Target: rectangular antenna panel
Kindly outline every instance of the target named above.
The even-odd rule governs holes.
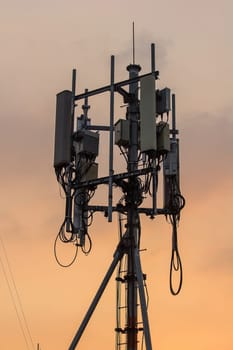
[[[83,175],[81,180],[83,181],[87,181],[94,180],[98,178],[98,163],[92,163],[85,174]]]
[[[156,124],[155,120],[156,112],[156,108],[155,85],[155,79],[153,75],[149,75],[140,79],[140,85],[141,89],[140,98],[140,146],[141,152],[147,152],[156,151],[157,147],[156,132]]]
[[[56,113],[55,136],[54,160],[54,167],[60,167],[68,165],[71,161],[71,156],[72,134],[73,133],[72,126],[73,128],[72,121],[72,95],[71,91],[66,90],[57,94]]]
[[[97,157],[99,150],[99,135],[97,132],[93,132],[88,130],[79,130],[76,135],[76,139],[74,143],[76,154],[84,154],[93,156]]]
[[[168,152],[167,156],[164,160],[163,164],[164,168],[164,175],[167,176],[172,176],[174,175],[179,176],[179,141],[178,139],[172,140],[174,139],[170,139],[170,152]]]
[[[165,209],[169,209],[171,204],[170,201],[171,201],[172,191],[174,192],[174,188],[172,188],[171,183],[171,179],[175,178],[175,182],[178,190],[180,186],[179,181],[179,139],[170,139],[170,152],[168,152],[167,156],[164,161],[163,164],[163,172],[164,200],[164,207]]]
[[[170,134],[169,125],[167,122],[161,121],[157,124],[157,150],[159,154],[164,154],[170,151]]]
[[[129,120],[121,119],[120,119],[116,122],[115,127],[115,144],[119,146],[128,146],[129,144]]]
[[[165,113],[169,113],[169,112],[171,109],[171,102],[170,104],[171,99],[170,97],[171,91],[168,87],[165,88],[161,90],[157,90],[156,95],[156,111],[157,115],[162,115]]]

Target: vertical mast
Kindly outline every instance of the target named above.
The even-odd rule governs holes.
[[[134,253],[138,243],[138,217],[136,199],[138,194],[138,190],[136,178],[129,178],[127,198],[128,211],[127,218],[127,226],[129,238],[129,245],[127,257],[127,350],[137,350],[137,318],[137,284],[135,268]],[[128,152],[128,166],[127,171],[130,172],[137,170],[138,166],[138,120],[139,116],[138,95],[138,82],[129,85],[129,93],[132,98],[129,104],[127,112],[127,117],[129,121],[130,138]],[[132,64],[127,67],[129,74],[129,80],[137,76],[141,69],[140,65]]]

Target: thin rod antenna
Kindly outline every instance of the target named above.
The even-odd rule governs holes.
[[[108,202],[108,222],[112,222],[112,209],[113,193],[112,184],[113,186],[113,181],[112,177],[114,173],[113,166],[113,148],[114,118],[114,77],[115,63],[115,59],[113,55],[111,57],[111,71],[110,76],[111,74],[110,81],[111,79],[110,85],[111,83],[110,94],[110,123],[109,144],[109,181]]]
[[[71,186],[68,186],[66,200],[66,215],[67,219],[66,224],[66,228],[67,232],[71,232],[72,228],[71,222],[72,212],[72,203],[71,190]],[[72,134],[74,131],[74,125],[75,107],[75,103],[76,83],[76,69],[73,69],[72,72],[72,87],[71,106],[71,126]]]
[[[172,94],[172,133],[174,140],[176,137],[176,107],[175,94]]]
[[[134,22],[133,22],[132,26],[133,24],[133,64],[135,64],[135,35]]]
[[[152,176],[152,186],[153,195],[152,199],[153,211],[152,218],[154,214],[155,215],[156,215],[157,209],[157,179],[156,172],[155,170],[153,171]],[[155,72],[156,67],[155,60],[155,43],[151,43],[151,71],[152,73]],[[155,80],[155,91],[156,89],[156,78]],[[154,169],[155,169],[155,162],[153,162],[154,164]]]
[[[71,106],[72,110],[71,112],[72,120],[72,133],[74,129],[74,122],[75,106],[75,101],[76,85],[76,69],[73,69],[72,72],[72,108]]]
[[[151,45],[151,72],[155,72],[155,45],[153,42]]]

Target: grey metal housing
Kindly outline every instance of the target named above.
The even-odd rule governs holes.
[[[54,168],[58,167],[67,166],[71,161],[72,134],[73,132],[72,127],[73,129],[72,120],[72,92],[67,90],[57,93],[56,108],[56,113],[55,136],[54,161]]]

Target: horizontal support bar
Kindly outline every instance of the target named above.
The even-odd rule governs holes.
[[[117,182],[119,180],[125,179],[131,177],[135,177],[147,174],[154,171],[154,168],[151,167],[143,169],[134,171],[135,172],[128,173],[128,172],[117,174],[112,176],[113,182]],[[74,189],[84,188],[87,187],[96,186],[102,184],[108,184],[109,182],[109,176],[108,176],[97,179],[78,183],[74,187]]]
[[[132,84],[140,80],[140,79],[150,75],[153,74],[155,75],[155,79],[158,79],[159,73],[160,72],[157,71],[148,73],[131,79],[126,80],[113,84],[114,88],[114,91],[117,91],[118,88],[123,86]],[[106,92],[111,90],[111,86],[113,85],[109,85],[89,91],[83,93],[75,96],[74,99],[75,100],[80,100],[85,98],[86,97],[94,96],[95,95]]]
[[[95,125],[89,125],[85,127],[85,129],[90,130],[105,131],[110,131],[110,127],[109,126]]]
[[[140,214],[144,214],[148,216],[161,215],[167,215],[172,214],[166,209],[158,209],[156,210],[156,214],[153,214],[153,209],[151,208],[137,208],[137,212]],[[104,212],[107,216],[108,210],[108,206],[92,205],[90,205],[86,208],[90,211],[97,212]],[[114,206],[112,208],[113,213],[114,212],[122,212],[122,207]]]

